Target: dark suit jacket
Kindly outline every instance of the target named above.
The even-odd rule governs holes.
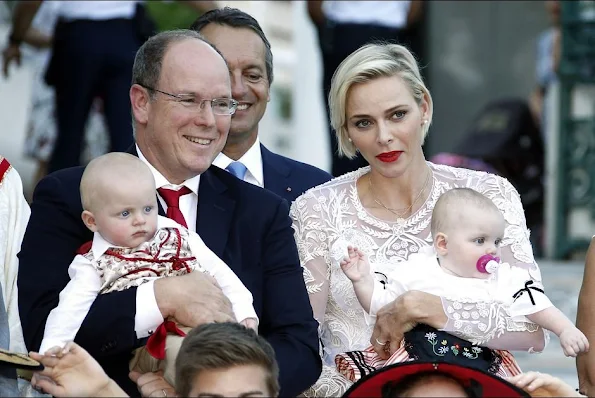
[[[311,165],[296,161],[286,157],[273,153],[261,144],[261,153],[263,168],[264,187],[285,199],[291,204],[296,198],[309,189],[316,186],[325,183],[333,177],[328,173]]]
[[[255,309],[260,319],[259,332],[273,345],[280,368],[281,396],[296,396],[315,382],[321,371],[321,362],[318,352],[317,322],[314,320],[303,278],[286,201],[266,190],[239,180],[225,171],[213,166],[200,176],[197,231],[210,249],[229,265],[253,295]],[[43,336],[45,323],[50,311],[57,306],[60,292],[70,280],[67,271],[78,247],[92,239],[92,234],[84,225],[81,219],[82,208],[79,189],[83,168],[78,167],[58,171],[44,178],[35,189],[30,218],[19,255],[20,267],[18,276],[19,308],[27,349],[38,350]],[[136,386],[127,378],[131,351],[145,343],[146,339],[138,340],[135,333],[136,287],[124,291],[100,295],[95,301],[75,339],[97,359],[111,377],[131,395],[139,395]]]

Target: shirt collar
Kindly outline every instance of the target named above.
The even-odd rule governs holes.
[[[185,186],[191,190],[194,194],[198,195],[198,191],[200,179],[200,175],[196,175],[196,176],[184,181],[182,184],[178,185],[170,183],[154,166],[149,163],[142,153],[137,144],[136,147],[139,159],[147,165],[151,171],[154,177],[156,185],[156,189],[164,187],[167,188],[177,190],[183,186]]]
[[[94,260],[97,261],[108,249],[113,248],[122,248],[122,247],[114,245],[103,238],[99,232],[95,232],[94,235],[91,249],[93,254]],[[183,228],[180,224],[166,217],[158,216],[157,225],[157,230],[164,228]]]
[[[255,142],[242,157],[238,160],[246,166],[247,170],[262,188],[264,185],[264,181],[262,160],[260,144],[258,136]],[[225,169],[234,161],[223,153],[220,153],[216,158],[213,164],[218,167]]]

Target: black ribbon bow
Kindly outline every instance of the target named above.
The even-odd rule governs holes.
[[[535,305],[535,301],[532,294],[531,289],[539,292],[544,293],[544,290],[541,289],[533,286],[531,286],[534,282],[533,280],[529,280],[525,282],[525,287],[516,292],[513,296],[514,300],[515,300],[522,296],[524,292],[527,292],[531,301],[532,305]]]

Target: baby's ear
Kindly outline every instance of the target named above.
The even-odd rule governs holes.
[[[93,232],[97,232],[97,228],[96,221],[94,215],[90,211],[86,210],[84,210],[81,215],[83,221],[87,228]]]
[[[448,251],[447,246],[447,240],[448,238],[446,234],[440,232],[439,231],[434,238],[434,244],[436,252],[438,255],[442,256],[446,255]]]

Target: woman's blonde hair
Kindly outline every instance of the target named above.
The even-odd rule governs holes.
[[[339,154],[352,159],[356,154],[356,148],[349,140],[346,125],[346,105],[348,92],[353,84],[367,82],[380,77],[391,77],[397,75],[402,78],[409,88],[418,105],[422,103],[425,94],[428,100],[429,116],[427,121],[422,128],[422,144],[425,139],[432,121],[433,105],[431,95],[420,74],[418,64],[411,52],[403,45],[384,43],[371,43],[363,46],[347,57],[339,66],[333,76],[328,100],[329,104],[331,124],[337,134]]]

